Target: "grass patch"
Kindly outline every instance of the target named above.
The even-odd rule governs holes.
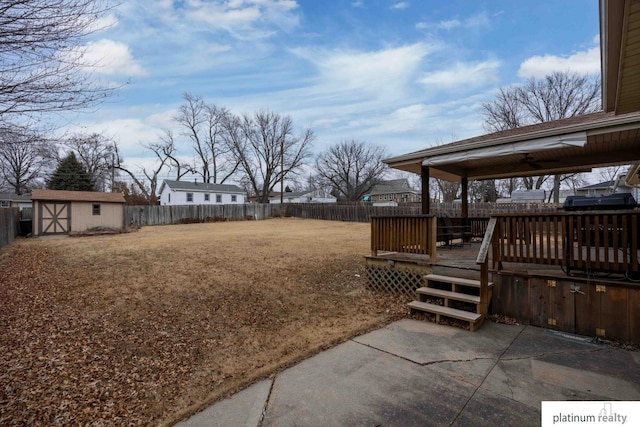
[[[363,224],[283,218],[263,221],[207,223],[143,228],[136,233],[57,240],[32,239],[18,240],[0,252],[0,349],[0,425],[48,424],[69,425],[167,425],[196,410],[327,347],[405,315],[407,301],[396,296],[371,292],[364,286],[364,256],[369,251],[369,224]]]

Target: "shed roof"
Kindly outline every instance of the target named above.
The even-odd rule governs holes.
[[[231,193],[242,194],[244,191],[239,187],[235,185],[225,184],[219,184],[198,182],[182,181],[164,180],[160,189],[162,191],[165,185],[173,190],[194,191],[205,191],[212,192]]]
[[[68,201],[91,202],[120,203],[125,203],[124,196],[120,193],[93,192],[83,191],[46,190],[32,190],[32,200],[57,201]]]

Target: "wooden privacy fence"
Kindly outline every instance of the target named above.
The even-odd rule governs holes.
[[[143,206],[125,206],[125,223],[128,225],[143,226],[176,224],[190,222],[202,222],[222,220],[240,220],[253,219],[260,220],[272,217],[277,207],[276,205],[262,204],[235,204],[221,205],[196,205],[162,206],[153,205]]]
[[[501,262],[513,262],[563,266],[568,272],[572,269],[636,275],[640,272],[639,255],[640,211],[611,211],[609,212],[561,212],[542,214],[496,215],[491,217],[496,219],[493,245],[493,261],[499,269]]]
[[[421,205],[413,203],[409,204],[401,204],[397,206],[374,206],[369,203],[353,203],[323,204],[317,203],[315,204],[284,204],[283,208],[287,216],[314,219],[363,222],[369,222],[372,216],[410,216],[422,214]],[[470,218],[485,219],[483,223],[477,223],[474,232],[474,236],[482,236],[489,217],[492,213],[529,213],[557,211],[559,205],[544,203],[511,203],[507,204],[487,203],[469,203],[468,214]],[[457,218],[461,217],[461,203],[442,203],[436,202],[431,204],[431,215],[442,217],[448,217]],[[471,227],[475,226],[472,220]]]
[[[377,256],[379,251],[390,252],[395,252],[407,254],[428,255],[435,260],[436,252],[436,242],[435,238],[436,230],[436,219],[434,216],[420,215],[414,216],[390,217],[371,217],[371,250],[373,256]]]
[[[0,208],[0,249],[13,241],[19,233],[19,213],[18,208]]]
[[[532,203],[528,202],[512,203],[502,203],[477,202],[468,204],[468,216],[478,218],[489,218],[491,214],[510,213],[532,213],[555,212],[563,205],[551,203]],[[438,202],[432,202],[430,206],[431,214],[440,217],[462,217],[462,203]],[[414,206],[419,209],[419,205],[411,205]]]
[[[419,206],[408,205],[402,206],[375,206],[365,203],[339,204],[330,204],[316,203],[314,204],[287,204],[283,205],[285,215],[300,218],[341,221],[356,222],[369,222],[373,216],[391,216],[420,215],[421,211]]]

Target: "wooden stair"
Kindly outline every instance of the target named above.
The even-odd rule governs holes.
[[[483,293],[481,281],[433,274],[429,274],[424,277],[427,286],[417,289],[418,300],[412,302],[408,304],[412,313],[419,311],[434,314],[436,319],[436,323],[440,323],[441,317],[451,318],[468,322],[470,331],[475,331],[481,326],[487,314],[487,307],[491,297],[492,281],[487,284],[487,290]]]

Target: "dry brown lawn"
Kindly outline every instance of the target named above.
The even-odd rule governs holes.
[[[369,252],[369,224],[292,219],[147,227],[129,234],[75,238],[18,240],[0,252],[0,425],[148,425],[169,424],[222,397],[332,345],[404,315],[406,299],[369,291],[365,285],[363,256]]]

